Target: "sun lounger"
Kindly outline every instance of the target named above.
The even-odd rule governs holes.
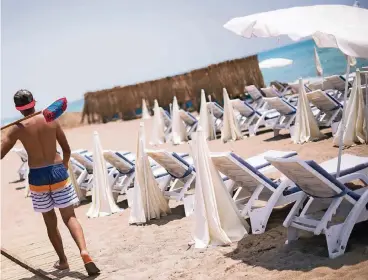
[[[342,168],[341,177],[337,178],[329,171],[336,170],[337,158],[326,162],[320,165],[313,161],[304,161],[296,157],[288,159],[272,158],[267,158],[277,169],[283,173],[303,190],[302,195],[294,205],[289,214],[284,222],[284,226],[288,228],[288,232],[287,243],[297,239],[299,231],[305,231],[310,232],[316,235],[325,234],[330,258],[336,258],[344,253],[352,230],[355,224],[368,220],[368,179],[367,175],[368,171],[368,158],[359,157],[346,154],[342,156]],[[365,187],[355,190],[349,189],[345,184],[354,180],[360,180],[365,183]],[[321,207],[324,203],[326,207]]]
[[[166,140],[168,140],[170,134],[172,129],[172,122],[171,118],[170,113],[165,110],[161,107],[160,106],[160,110],[164,121],[165,127],[165,131],[164,129]]]
[[[274,98],[264,98],[265,102],[267,102],[269,109],[275,109],[279,114],[278,118],[274,124],[272,128],[273,128],[275,136],[279,135],[279,131],[282,129],[288,129],[292,137],[293,133],[293,127],[296,116],[296,108],[291,104],[289,102],[282,98],[276,97],[272,97]]]
[[[312,103],[319,111],[316,116],[315,116],[320,126],[327,126],[327,127],[331,126],[333,134],[335,134],[342,116],[343,105],[337,100],[329,94],[321,90],[318,90],[307,93],[307,97],[310,103]]]
[[[157,162],[161,166],[166,169],[171,178],[172,179],[181,181],[183,185],[179,188],[177,188],[178,183],[174,183],[168,190],[163,190],[166,197],[175,199],[180,202],[184,197],[185,192],[189,189],[195,177],[195,173],[193,165],[186,162],[182,154],[181,156],[174,152],[170,152],[163,150],[146,150],[147,155]],[[184,155],[187,156],[188,154]]]
[[[185,111],[182,109],[180,109],[179,112],[181,118],[185,124],[187,133],[188,136],[191,137],[191,135],[196,129],[198,124],[198,120],[189,112]]]
[[[301,196],[300,191],[294,192],[294,184],[289,180],[281,180],[273,181],[264,174],[274,170],[270,163],[266,161],[265,156],[292,157],[296,155],[296,152],[269,151],[267,152],[245,160],[239,156],[232,152],[220,153],[212,153],[211,158],[217,170],[228,177],[235,182],[235,186],[239,186],[235,191],[234,199],[241,212],[242,216],[251,218],[250,219],[253,234],[259,234],[265,231],[270,215],[274,207],[286,205],[296,201]]]
[[[220,105],[215,102],[207,102],[207,107],[210,113],[213,114],[215,125],[215,129],[216,133],[219,132],[221,132],[221,130],[223,123],[223,118],[224,110]]]
[[[260,108],[266,109],[265,105],[266,105],[263,99],[263,96],[261,92],[253,85],[248,85],[250,86],[245,86],[245,91],[249,94],[253,101],[250,105],[254,108],[257,109],[262,109]]]
[[[28,175],[29,170],[28,161],[28,157],[27,153],[24,148],[12,148],[11,152],[12,151],[15,152],[20,158],[22,162],[21,165],[18,170],[19,180],[26,180]]]
[[[239,99],[232,99],[231,102],[234,109],[240,113],[241,117],[239,121],[240,126],[242,131],[249,130],[249,134],[254,137],[258,131],[259,127],[264,126],[269,127],[273,127],[278,118],[279,114],[276,110],[257,110],[252,107],[247,103]]]

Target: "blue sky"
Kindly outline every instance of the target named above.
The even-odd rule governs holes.
[[[107,88],[167,76],[197,68],[221,61],[253,54],[265,50],[274,48],[290,42],[286,37],[279,42],[274,39],[256,39],[248,40],[237,36],[222,28],[223,24],[232,17],[299,5],[330,4],[353,4],[353,0],[235,0],[131,0],[1,0],[1,43],[2,51],[1,118],[17,116],[12,99],[14,93],[21,88],[27,88],[33,92],[41,109],[58,97],[65,96],[71,101],[82,98],[86,91]],[[368,7],[368,0],[360,0],[361,6]]]

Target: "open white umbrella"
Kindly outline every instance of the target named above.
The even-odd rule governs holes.
[[[137,147],[137,153],[136,157],[134,187],[130,189],[132,201],[129,223],[132,224],[138,224],[145,223],[151,219],[158,219],[162,216],[166,216],[171,211],[168,205],[168,202],[159,188],[158,184],[152,172],[150,163],[147,155],[145,151],[145,145],[144,124],[140,123]]]
[[[142,119],[151,119],[151,116],[147,107],[146,100],[144,99],[142,99]]]
[[[320,131],[316,120],[311,109],[304,86],[303,79],[299,78],[299,96],[297,108],[296,118],[293,136],[292,135],[292,139],[294,143],[302,143],[310,141],[316,140],[323,137],[323,135]]]
[[[356,7],[341,5],[318,5],[314,6],[296,7],[255,14],[248,16],[232,19],[223,26],[241,36],[249,38],[253,37],[273,37],[282,35],[286,35],[296,41],[308,37],[313,38],[318,47],[323,48],[325,47],[338,48],[349,57],[355,57],[368,58],[368,36],[361,34],[368,34],[368,10]],[[342,143],[340,141],[337,169],[337,176],[339,176],[340,171],[342,148]],[[345,86],[344,102],[346,103],[348,89],[348,80]],[[341,135],[345,129],[344,113],[343,111]],[[350,59],[348,59],[346,74],[348,76],[350,69]],[[344,112],[346,107],[344,105]]]
[[[224,143],[231,140],[234,141],[238,140],[243,139],[243,137],[234,111],[229,97],[226,89],[224,87],[223,89],[224,111],[223,122],[223,126],[221,130],[221,139]]]
[[[194,224],[193,235],[196,248],[204,248],[213,245],[225,245],[242,239],[249,229],[249,227],[245,220],[241,217],[239,212],[219,173],[216,169],[211,159],[204,132],[200,126],[191,142],[196,173],[194,212]]]
[[[293,62],[292,60],[283,58],[272,58],[261,61],[259,64],[260,69],[275,68],[284,67],[292,64]]]
[[[359,69],[356,73],[356,75],[349,99],[347,103],[345,103],[346,108],[346,112],[345,116],[346,120],[346,128],[342,135],[343,139],[342,140],[344,146],[351,146],[357,143],[366,143],[367,136],[366,133],[365,128],[367,121],[365,118],[365,107],[362,88],[361,83],[361,77]],[[339,124],[338,131],[334,138],[334,144],[337,145],[339,144],[341,135],[340,131],[343,127]]]
[[[188,140],[185,125],[183,121],[180,116],[179,109],[180,111],[176,96],[174,96],[172,108],[172,141],[174,145],[178,145],[182,143],[183,142]]]
[[[165,126],[163,118],[160,109],[159,105],[156,99],[154,101],[154,112],[153,121],[152,134],[150,144],[152,145],[156,145],[163,144],[165,141]]]
[[[213,118],[208,109],[204,90],[202,88],[201,93],[201,100],[200,111],[199,122],[199,126],[202,127],[204,135],[207,140],[211,140],[215,139],[215,134],[213,126]]]
[[[113,197],[111,188],[108,177],[106,163],[104,159],[98,133],[95,130],[93,137],[94,142],[93,153],[93,176],[92,199],[92,203],[86,215],[90,218],[101,217],[106,216],[122,211],[115,203]]]

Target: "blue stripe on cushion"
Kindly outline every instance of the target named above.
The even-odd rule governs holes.
[[[336,186],[341,190],[341,192],[329,198],[334,198],[343,196],[347,194],[352,198],[357,201],[360,197],[361,196],[353,192],[343,184],[337,180],[334,176],[329,173],[313,160],[309,160],[311,161],[306,161],[307,164],[322,176],[324,177]],[[310,195],[310,196],[319,198],[316,196]]]
[[[276,189],[278,186],[278,184],[274,182],[270,179],[260,172],[255,168],[251,165],[245,161],[245,160],[233,153],[230,153],[230,155],[234,158],[250,171],[256,175],[267,183],[271,186]]]

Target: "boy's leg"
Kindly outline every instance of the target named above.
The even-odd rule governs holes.
[[[75,215],[74,208],[72,205],[64,208],[60,208],[60,212],[62,217],[65,224],[68,228],[80,251],[81,256],[85,265],[87,271],[90,276],[99,274],[101,272],[94,263],[89,255],[88,251],[87,251],[85,239],[82,227],[81,226]]]
[[[59,263],[55,264],[55,268],[63,270],[69,268],[69,267],[65,253],[63,247],[63,245],[60,233],[57,226],[57,217],[55,212],[52,208],[52,210],[45,213],[42,213],[47,228],[47,232],[50,240],[59,258]]]
[[[87,254],[88,256],[88,251],[87,251],[85,239],[82,227],[81,226],[75,215],[74,209],[73,205],[72,205],[65,208],[61,208],[59,209],[63,220],[65,224],[68,228],[70,232],[80,251],[80,255]]]

